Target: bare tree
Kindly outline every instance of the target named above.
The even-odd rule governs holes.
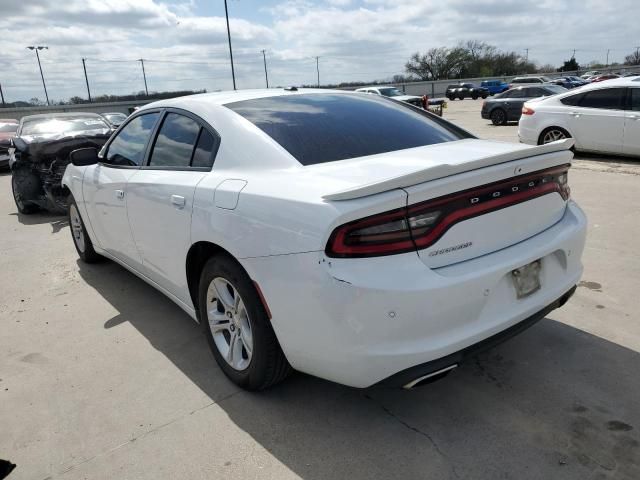
[[[636,49],[636,51],[626,56],[625,57],[625,62],[623,62],[627,65],[640,65],[640,49]]]

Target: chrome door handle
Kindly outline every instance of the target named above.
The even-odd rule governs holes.
[[[570,112],[570,116],[571,115],[577,118],[581,115],[580,114],[579,112],[572,111],[574,112]]]
[[[631,115],[628,117],[637,121],[638,120],[640,120],[640,115]]]
[[[185,205],[185,199],[183,196],[177,195],[172,195],[171,198],[171,203],[176,206],[180,208],[184,207]]]
[[[115,195],[117,199],[123,199],[124,197],[124,191],[122,190],[115,190]]]

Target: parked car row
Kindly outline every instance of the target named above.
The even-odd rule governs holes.
[[[4,169],[9,166],[9,149],[11,145],[11,140],[15,135],[18,128],[18,121],[14,119],[0,119],[0,168]]]
[[[394,100],[408,103],[416,107],[425,109],[441,116],[443,115],[443,108],[446,108],[446,102],[442,99],[429,98],[425,95],[421,96],[411,95],[407,95],[396,87],[390,86],[370,86],[368,87],[362,87],[355,90],[356,92],[383,96],[394,99]]]

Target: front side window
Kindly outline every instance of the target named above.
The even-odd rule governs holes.
[[[234,102],[225,106],[251,122],[271,137],[292,155],[301,165],[309,165],[377,154],[468,138],[469,134],[448,123],[414,109],[382,97],[353,94],[322,93],[287,95]]]
[[[156,123],[159,116],[159,112],[155,112],[141,115],[130,121],[118,134],[109,146],[105,157],[103,163],[119,166],[140,166],[144,159],[145,150],[152,131]]]
[[[168,113],[165,118],[160,129],[151,154],[149,165],[155,167],[190,167],[192,154],[200,131],[200,125],[190,118],[185,116],[174,113]]]
[[[623,108],[623,104],[625,89],[623,88],[607,88],[585,92],[579,103],[579,106],[584,108],[607,109],[617,110]]]

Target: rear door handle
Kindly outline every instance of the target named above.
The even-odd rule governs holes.
[[[573,111],[569,113],[571,114],[571,115],[577,118],[581,115],[579,114],[581,113]]]
[[[176,206],[182,209],[185,205],[185,199],[183,196],[177,195],[172,195],[171,198],[171,203]]]
[[[123,199],[124,197],[124,191],[122,190],[115,190],[115,195],[117,199]]]
[[[634,120],[640,120],[640,115],[631,115],[628,117]]]

